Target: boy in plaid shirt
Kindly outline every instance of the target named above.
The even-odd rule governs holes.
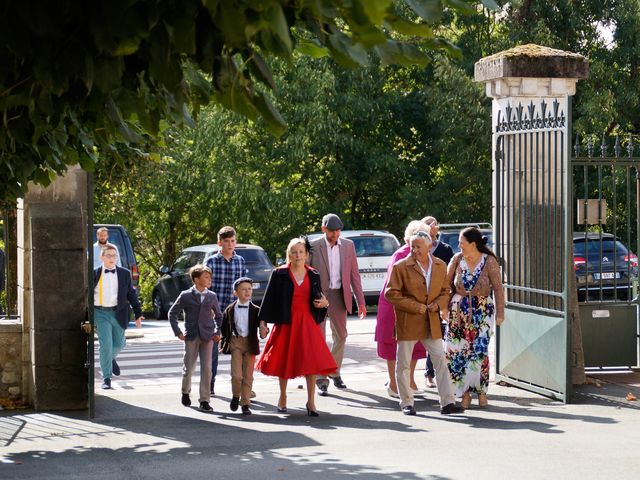
[[[219,251],[205,260],[205,265],[213,271],[211,289],[217,296],[221,311],[224,311],[228,305],[234,301],[234,283],[238,278],[246,276],[248,272],[246,267],[244,258],[235,253],[235,249],[237,241],[235,228],[229,226],[225,226],[220,229],[217,235],[217,243],[220,247]],[[215,342],[213,348],[212,362],[211,395],[215,394],[214,387],[218,366],[218,342]]]

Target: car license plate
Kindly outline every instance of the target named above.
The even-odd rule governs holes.
[[[252,288],[254,289],[258,289],[260,288],[260,284],[259,282],[256,282],[252,283]]]
[[[616,278],[616,279],[620,278],[620,272],[603,272],[601,277],[599,273],[593,273],[593,278],[594,280],[598,280],[603,279],[603,280]]]
[[[386,272],[385,270],[385,272],[369,273],[361,273],[361,279],[364,280],[383,280],[385,276]]]

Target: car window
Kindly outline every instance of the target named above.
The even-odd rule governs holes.
[[[457,233],[441,233],[439,239],[441,241],[448,244],[452,247],[453,251],[455,252],[459,251],[459,234]]]
[[[459,236],[460,232],[459,231],[455,232],[440,232],[439,240],[445,243],[449,244],[456,253],[460,251],[459,242]],[[481,231],[482,235],[487,238],[487,244],[488,248],[493,249],[493,239],[492,232]]]
[[[185,252],[180,255],[175,261],[171,269],[173,271],[185,271],[190,266],[191,258],[190,252]]]
[[[190,266],[192,266],[198,264],[204,264],[204,260],[209,255],[205,252],[200,251],[197,251],[193,252],[189,252],[191,253],[190,262]]]
[[[574,239],[574,255],[599,254],[601,250],[600,245],[600,239],[594,239]],[[602,252],[607,252],[609,253],[614,252],[614,247],[617,254],[627,254],[627,249],[620,241],[616,241],[612,238],[602,238]]]
[[[263,250],[255,249],[236,249],[236,253],[237,253],[244,258],[246,264],[258,265],[271,266],[269,259],[266,254]]]
[[[359,257],[391,256],[399,246],[397,242],[391,237],[380,237],[373,236],[369,237],[350,237],[349,239],[353,241],[355,246],[356,254]]]

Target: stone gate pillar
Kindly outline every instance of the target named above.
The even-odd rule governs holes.
[[[39,410],[85,409],[88,405],[88,372],[85,367],[87,351],[86,335],[79,327],[86,318],[88,305],[87,232],[87,173],[78,167],[73,167],[63,176],[58,178],[47,188],[30,184],[28,192],[18,204],[18,309],[23,325],[23,387],[25,400]]]
[[[502,257],[508,303],[503,326],[498,330],[496,379],[504,381],[568,401],[571,393],[570,363],[578,361],[571,354],[571,347],[581,344],[581,340],[571,340],[570,335],[580,329],[572,324],[571,305],[576,305],[572,258],[572,184],[570,164],[571,140],[571,100],[579,80],[587,77],[588,60],[580,55],[536,45],[523,45],[482,59],[475,64],[475,80],[485,83],[487,95],[492,98],[492,126],[493,176],[492,213],[498,254]]]

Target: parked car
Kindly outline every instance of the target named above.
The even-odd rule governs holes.
[[[94,224],[93,229],[94,234],[92,243],[95,243],[96,239],[96,233],[99,228],[104,227],[108,228],[109,232],[109,237],[108,242],[113,244],[117,247],[120,258],[120,262],[121,266],[131,271],[131,273],[133,288],[137,290],[139,283],[139,270],[133,248],[129,237],[124,226],[117,224]]]
[[[387,267],[393,253],[401,246],[395,235],[385,231],[375,230],[343,230],[340,238],[346,238],[354,242],[363,291],[367,305],[377,304],[378,298],[384,283]],[[315,233],[308,236],[310,241],[320,237],[322,233]]]
[[[576,274],[579,301],[592,300],[628,300],[632,298],[634,283],[638,276],[638,257],[612,234],[604,233],[574,233],[573,240],[574,269]]]
[[[152,298],[155,319],[166,319],[168,310],[175,301],[181,291],[190,288],[193,284],[189,276],[189,269],[196,264],[202,264],[206,258],[218,252],[219,246],[215,244],[204,245],[189,247],[182,251],[171,267],[163,266],[159,269],[162,275],[153,289]],[[248,275],[253,279],[253,302],[257,304],[261,303],[273,267],[265,251],[260,246],[245,244],[237,244],[235,252],[244,258],[248,271]]]
[[[474,227],[478,228],[483,236],[487,238],[487,246],[493,250],[493,230],[490,223],[460,223],[458,224],[440,224],[440,231],[439,240],[450,245],[453,249],[454,253],[458,253],[460,251],[459,242],[459,235],[462,230],[468,227]]]

